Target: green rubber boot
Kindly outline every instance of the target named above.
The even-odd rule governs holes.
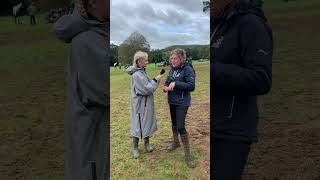
[[[139,152],[138,146],[139,138],[135,137],[133,137],[133,151],[132,149],[133,156],[135,159],[139,158],[140,155]]]
[[[151,146],[149,141],[149,137],[147,137],[144,139],[145,149],[147,152],[152,152],[153,151],[153,147]]]

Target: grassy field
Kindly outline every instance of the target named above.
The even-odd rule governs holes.
[[[67,46],[57,40],[51,31],[51,25],[45,23],[43,17],[37,20],[42,24],[33,27],[29,25],[29,19],[25,17],[22,25],[14,26],[12,17],[0,17],[0,79],[1,83],[0,88],[0,135],[1,139],[0,148],[0,179],[3,180],[61,180],[64,176],[64,132],[63,127],[64,121],[65,77],[65,68],[67,61]]]
[[[171,130],[171,124],[166,95],[159,88],[155,93],[155,104],[158,130],[151,139],[151,141],[156,150],[148,155],[144,150],[143,143],[140,142],[141,157],[133,160],[131,152],[132,148],[132,143],[130,131],[130,91],[131,77],[123,70],[116,69],[112,71],[111,76],[111,130],[111,179],[173,179],[207,179],[209,178],[210,148],[209,134],[210,130],[209,123],[209,97],[210,78],[209,76],[210,70],[208,61],[203,63],[197,63],[194,65],[196,72],[196,89],[192,94],[192,104],[187,117],[187,130],[189,130],[191,141],[191,151],[197,163],[197,167],[191,170],[185,165],[183,149],[181,148],[173,152],[168,153],[165,149],[171,139],[172,135]],[[148,76],[153,77],[160,73],[161,68],[155,68],[152,63],[153,67],[148,67]],[[167,66],[166,73],[170,72]]]
[[[314,0],[309,0],[292,2],[286,3],[273,0],[266,1],[265,10],[274,33],[273,85],[271,93],[260,98],[260,124],[259,126],[260,138],[259,142],[253,146],[253,151],[249,158],[248,166],[245,171],[245,179],[309,179],[320,179],[320,118],[320,69],[320,55],[319,46],[320,38],[319,34],[320,30],[320,1]]]

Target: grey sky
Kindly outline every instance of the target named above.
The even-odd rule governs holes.
[[[111,42],[118,45],[122,43],[132,32],[137,31],[144,35],[150,44],[152,49],[164,48],[168,46],[175,45],[202,44],[209,44],[210,28],[209,23],[210,19],[208,14],[203,13],[202,9],[203,7],[202,0],[131,0],[133,1],[125,0],[111,0]]]

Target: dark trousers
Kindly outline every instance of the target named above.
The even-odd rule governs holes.
[[[218,180],[241,180],[242,178],[242,174],[247,161],[248,156],[250,149],[251,143],[247,142],[238,141],[223,139],[214,138],[212,146],[212,165],[213,179]]]
[[[30,18],[30,23],[31,25],[35,25],[36,24],[36,20],[35,15],[31,15]]]
[[[184,106],[174,105],[170,104],[170,112],[172,124],[173,127],[177,127],[177,129],[180,135],[183,135],[187,133],[185,126],[185,120],[187,112],[189,107],[188,106]]]

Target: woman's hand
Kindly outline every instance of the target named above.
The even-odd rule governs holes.
[[[162,75],[159,75],[155,77],[156,80],[160,82],[162,77]]]
[[[168,86],[164,86],[163,88],[163,92],[168,92],[169,91],[169,87]]]
[[[168,87],[169,91],[172,91],[173,90],[175,86],[175,82],[171,82],[169,86]]]

